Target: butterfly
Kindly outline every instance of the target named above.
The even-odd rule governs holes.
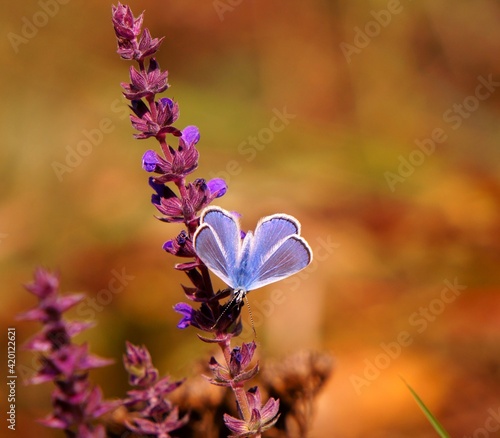
[[[200,219],[200,224],[193,237],[194,247],[198,256],[211,271],[233,289],[234,293],[233,298],[236,304],[240,303],[249,291],[262,287],[288,277],[300,271],[311,263],[313,256],[312,250],[306,240],[300,236],[300,222],[292,216],[284,214],[276,214],[264,217],[258,223],[253,234],[250,230],[243,238],[238,220],[233,214],[219,207],[212,206],[205,209],[202,213]]]

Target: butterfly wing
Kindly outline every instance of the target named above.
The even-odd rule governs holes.
[[[281,214],[264,217],[259,223],[255,231],[250,252],[248,267],[248,271],[251,279],[247,282],[247,289],[251,290],[262,287],[292,275],[305,268],[312,260],[312,251],[306,240],[299,236],[300,230],[300,223],[292,216]]]
[[[233,288],[235,287],[234,280],[234,275],[240,243],[240,231],[238,223],[231,213],[218,207],[209,207],[204,210],[200,219],[200,225],[196,231],[193,238],[195,250],[200,259],[204,262],[206,266],[228,285]]]
[[[266,216],[260,220],[255,230],[251,251],[258,254],[264,259],[269,253],[273,252],[273,248],[289,236],[300,234],[300,223],[292,216],[284,214],[274,214],[276,215]]]

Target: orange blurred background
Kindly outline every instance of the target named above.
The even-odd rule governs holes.
[[[480,434],[487,425],[500,427],[499,261],[500,237],[499,129],[500,95],[500,5],[491,0],[473,2],[441,1],[244,1],[130,1],[134,14],[146,9],[145,24],[155,37],[166,35],[158,56],[161,67],[170,71],[168,95],[180,103],[181,117],[175,126],[198,125],[202,134],[200,167],[193,177],[227,176],[230,191],[216,204],[242,213],[243,228],[252,229],[261,216],[283,211],[297,217],[317,257],[313,265],[298,276],[248,295],[257,328],[260,358],[279,358],[301,348],[329,351],[335,356],[335,373],[319,397],[312,437],[431,437],[436,436],[399,377],[406,379],[452,436]],[[102,385],[108,398],[123,397],[128,388],[121,362],[125,340],[148,346],[160,371],[178,378],[190,375],[194,361],[210,355],[211,347],[198,341],[195,329],[178,330],[174,304],[185,299],[179,284],[188,280],[172,266],[178,261],[161,250],[162,243],[176,235],[181,228],[156,221],[141,157],[146,149],[156,148],[155,141],[134,141],[119,83],[128,80],[129,63],[119,60],[111,20],[111,2],[44,1],[12,2],[2,15],[3,90],[0,207],[0,254],[2,339],[6,340],[7,327],[16,327],[18,347],[40,327],[32,323],[14,321],[14,316],[36,302],[22,287],[39,265],[61,272],[63,291],[86,291],[90,300],[67,316],[94,320],[98,325],[77,338],[89,342],[94,353],[116,359],[116,365],[91,373],[93,381]],[[25,388],[17,381],[17,436],[63,436],[33,422],[49,412],[50,384]],[[92,304],[118,273],[129,275],[124,287],[105,304]],[[18,374],[29,374],[34,365],[32,355],[17,349]],[[286,300],[274,300],[276,290],[286,292]],[[88,138],[94,143],[90,149],[81,145]],[[248,327],[242,338],[253,338]],[[283,124],[271,121],[279,113]]]

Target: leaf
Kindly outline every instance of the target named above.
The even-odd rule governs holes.
[[[402,377],[400,377],[404,383],[410,391],[416,402],[419,406],[433,427],[440,437],[445,438],[450,438],[450,436],[439,422],[429,410],[417,394]]]

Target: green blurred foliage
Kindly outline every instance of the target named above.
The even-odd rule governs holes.
[[[335,242],[335,248],[298,279],[249,294],[255,319],[261,316],[257,330],[261,356],[279,357],[297,348],[331,349],[337,360],[337,372],[320,398],[313,437],[325,436],[325,430],[339,437],[435,436],[397,376],[410,380],[451,435],[471,434],[483,427],[491,409],[498,410],[500,352],[498,275],[500,240],[499,128],[500,90],[494,88],[483,100],[474,97],[481,78],[499,80],[500,5],[492,0],[471,2],[433,1],[242,1],[222,12],[215,7],[230,2],[163,1],[129,2],[136,14],[146,9],[145,22],[154,36],[166,36],[157,59],[170,73],[168,96],[180,102],[181,114],[177,127],[196,124],[202,133],[200,166],[195,176],[209,178],[229,171],[229,193],[218,201],[223,208],[242,212],[244,228],[253,228],[259,217],[281,211],[297,216],[313,249],[320,251],[321,241]],[[2,284],[2,330],[15,325],[19,344],[37,330],[33,324],[14,322],[14,315],[35,303],[22,287],[38,264],[60,271],[65,291],[87,291],[90,300],[106,289],[115,269],[135,277],[99,311],[81,307],[69,316],[95,319],[99,325],[81,336],[97,354],[117,359],[116,365],[92,374],[110,398],[124,396],[127,386],[120,362],[125,340],[148,345],[158,368],[177,377],[188,376],[194,362],[210,354],[211,349],[197,340],[194,330],[178,331],[172,305],[184,299],[179,284],[186,281],[160,246],[181,229],[155,220],[146,175],[139,166],[144,150],[156,147],[154,141],[134,141],[119,83],[127,80],[129,65],[116,56],[109,2],[95,1],[61,3],[44,22],[42,2],[13,2],[1,16],[3,77],[0,207],[0,272]],[[18,436],[60,436],[33,423],[33,418],[47,414],[50,385],[28,388],[18,386]],[[383,352],[380,345],[395,342],[403,331],[413,339],[375,378],[357,392],[352,380]],[[418,159],[416,141],[428,140],[438,128],[446,138],[406,178],[398,174],[401,160]],[[248,152],[249,138],[265,134],[276,109],[296,116],[261,149]],[[445,280],[468,286],[453,302],[437,305]],[[86,138],[84,132],[94,132],[95,144],[87,155],[73,159],[67,154]],[[430,305],[438,313],[424,326],[419,312]],[[269,306],[273,290],[285,290],[286,300]],[[19,350],[17,363],[32,369],[32,357]],[[27,23],[36,18],[42,23],[28,39]],[[54,163],[68,164],[77,164],[58,177]],[[396,183],[388,184],[387,171],[400,176]],[[400,11],[387,16],[379,12],[390,8]],[[346,45],[355,46],[356,50],[346,57]],[[377,26],[375,16],[387,23]]]

